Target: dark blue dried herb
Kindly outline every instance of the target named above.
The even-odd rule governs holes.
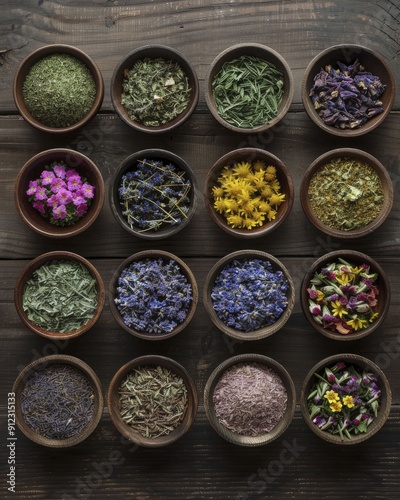
[[[221,321],[227,326],[236,330],[246,332],[251,332],[275,323],[284,311],[288,303],[287,293],[289,289],[289,283],[281,269],[276,270],[270,261],[258,259],[245,259],[243,260],[235,260],[227,264],[220,272],[215,281],[211,294],[213,307]]]
[[[310,91],[310,96],[315,108],[325,124],[342,129],[351,129],[358,128],[374,116],[384,111],[380,98],[387,86],[382,83],[378,77],[364,70],[357,58],[353,63],[348,66],[341,62],[337,61],[338,69],[335,69],[330,65],[321,70],[314,78],[314,84]]]
[[[160,334],[170,333],[186,319],[192,299],[192,287],[187,278],[183,273],[180,266],[174,260],[164,261],[160,258],[147,258],[132,263],[122,271],[118,280],[116,294],[114,301],[126,325],[140,332]]]

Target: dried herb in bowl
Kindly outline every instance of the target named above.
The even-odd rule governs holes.
[[[124,378],[119,389],[119,409],[122,420],[146,438],[155,438],[168,435],[183,422],[188,403],[187,387],[183,379],[165,366],[137,366]]]
[[[118,194],[122,212],[130,227],[141,231],[155,231],[165,226],[177,226],[188,216],[191,200],[192,184],[185,171],[178,168],[174,163],[151,159],[143,159],[137,161],[121,178]]]
[[[283,313],[288,304],[289,283],[283,272],[273,266],[269,260],[250,258],[251,259],[234,260],[225,265],[216,277],[211,293],[212,305],[218,317],[226,326],[242,332],[251,332],[275,323]]]
[[[193,297],[192,286],[183,272],[179,264],[172,259],[152,258],[148,257],[133,262],[123,269],[118,278],[114,302],[122,318],[125,325],[139,332],[154,334],[160,334],[171,333],[176,327],[184,322],[188,314]]]
[[[227,369],[222,375],[216,385],[213,392],[214,411],[220,423],[233,432],[247,436],[258,436],[272,431],[285,414],[287,403],[287,392],[283,382],[279,375],[270,367],[255,362],[253,363],[239,363]]]
[[[23,96],[26,106],[33,117],[46,126],[58,128],[64,128],[73,125],[82,119],[91,109],[96,99],[96,87],[94,79],[88,67],[79,59],[69,54],[57,53],[42,58],[34,64],[28,73],[23,84]]]
[[[312,421],[321,431],[340,436],[341,440],[351,440],[354,436],[368,432],[369,425],[378,417],[381,401],[381,391],[376,374],[369,369],[362,369],[355,365],[339,361],[332,366],[327,366],[319,373],[315,373],[315,382],[307,396],[307,408]]]
[[[366,70],[360,63],[357,58],[353,63],[347,65],[337,60],[337,69],[330,65],[324,68],[315,76],[313,85],[309,94],[315,109],[325,124],[331,126],[342,129],[351,128],[349,129],[359,128],[371,118],[384,111],[380,98],[386,88],[379,78]]]
[[[124,78],[122,86],[121,102],[131,119],[147,126],[154,127],[162,125],[174,119],[186,109],[190,100],[191,90],[188,77],[180,65],[176,62],[162,58],[145,58],[135,62],[132,68],[125,68],[124,73]]]
[[[234,162],[232,166],[225,166],[212,189],[212,194],[214,201],[214,209],[225,217],[229,226],[251,230],[258,226],[262,226],[266,220],[270,221],[275,219],[280,206],[285,202],[285,193],[282,193],[281,185],[277,177],[277,170],[274,165],[266,165],[264,161],[257,160],[253,162],[244,161],[240,162]]]
[[[278,115],[279,107],[283,100],[284,88],[283,74],[271,63],[256,56],[243,55],[230,61],[225,62],[220,70],[215,76],[212,82],[212,90],[218,113],[228,124],[241,128],[252,128],[264,125],[270,122]]]
[[[86,267],[81,263],[71,260],[56,260],[45,263],[33,272],[31,278],[27,281],[23,292],[22,305],[28,320],[47,331],[66,333],[79,329],[90,321],[94,315],[98,304],[96,282]]]
[[[70,365],[59,363],[37,368],[26,379],[21,395],[21,408],[23,419],[30,428],[45,438],[62,440],[70,438],[82,432],[91,422],[95,412],[94,390],[87,376],[80,370]]]
[[[311,208],[315,215],[322,223],[331,228],[342,231],[351,231],[365,227],[379,215],[384,203],[384,194],[381,180],[376,171],[365,161],[345,156],[334,158],[318,168],[309,182],[308,195]]]

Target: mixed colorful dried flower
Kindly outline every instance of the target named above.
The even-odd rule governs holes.
[[[223,267],[216,278],[211,293],[212,305],[219,318],[226,326],[242,332],[251,332],[275,323],[283,313],[288,303],[288,294],[290,285],[284,273],[269,261],[255,258],[239,260],[235,259]]]
[[[347,65],[337,60],[338,69],[328,65],[315,76],[313,85],[309,94],[316,110],[326,125],[342,129],[353,129],[361,126],[370,119],[384,111],[380,98],[387,86],[381,82],[380,78],[365,70],[357,58],[352,64]]]
[[[187,218],[191,202],[192,184],[185,171],[181,170],[171,162],[166,163],[161,160],[150,160],[145,159],[137,161],[130,171],[126,172],[122,177],[118,191],[119,199],[123,215],[132,229],[136,228],[142,231],[157,230],[166,225],[171,227],[179,225],[183,219]]]
[[[244,161],[235,163],[231,166],[225,166],[212,189],[212,193],[214,201],[214,209],[225,217],[229,226],[244,229],[250,230],[258,226],[262,226],[266,220],[271,221],[275,219],[280,205],[285,202],[285,195],[282,191],[280,182],[277,177],[277,168],[271,165],[267,166],[260,159],[253,162]]]
[[[331,367],[325,367],[323,371],[315,374],[316,380],[307,398],[307,405],[311,421],[320,429],[334,435],[339,435],[342,440],[349,439],[359,434],[367,432],[369,425],[378,417],[381,401],[381,391],[376,374],[366,369],[339,361]]]
[[[144,258],[144,259],[132,262],[123,270],[118,278],[114,302],[126,325],[140,332],[159,334],[169,333],[186,320],[193,297],[192,286],[183,272],[180,265],[173,259],[166,261],[161,258]]]
[[[339,257],[337,260],[328,264],[314,273],[313,277],[310,281],[311,286],[307,288],[309,309],[314,320],[325,328],[346,335],[368,327],[379,317],[378,302],[379,291],[377,284],[379,277],[378,273],[372,272],[369,265],[364,263],[358,266]]]
[[[28,189],[26,192],[33,207],[44,217],[49,219],[50,223],[59,226],[68,226],[73,225],[86,214],[91,203],[95,195],[95,187],[92,185],[73,168],[68,167],[65,162],[61,161],[54,161],[49,165],[45,166],[38,179],[30,181]]]

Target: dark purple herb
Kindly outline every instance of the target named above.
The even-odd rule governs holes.
[[[257,259],[244,259],[231,261],[222,269],[215,281],[211,294],[213,306],[220,320],[224,322],[227,326],[240,331],[251,332],[275,323],[284,311],[288,303],[287,293],[289,289],[289,283],[281,269],[276,271],[270,261]]]
[[[21,408],[24,420],[34,431],[49,439],[68,439],[80,433],[91,422],[94,412],[94,392],[89,380],[79,369],[65,364],[51,364],[37,370],[28,377],[21,395]]]
[[[338,128],[344,129],[348,128],[352,129],[360,127],[371,118],[384,111],[380,98],[387,86],[382,83],[378,77],[365,70],[357,58],[353,63],[347,66],[338,60],[336,69],[329,65],[323,69],[314,77],[314,84],[310,91],[310,96],[315,108],[325,124]]]
[[[164,164],[164,161],[143,159],[136,162],[132,169],[122,176],[118,193],[123,215],[132,229],[137,228],[143,231],[156,230],[165,225],[172,226],[179,225],[188,214],[190,203],[191,182],[184,171],[180,170],[172,163]]]
[[[248,436],[256,436],[272,431],[284,415],[287,404],[287,392],[281,379],[274,370],[259,363],[239,363],[226,370],[216,385],[213,394],[214,409],[217,417],[224,426],[236,433]]]
[[[118,280],[118,285],[114,301],[126,325],[135,329],[140,332],[160,334],[169,333],[186,319],[192,299],[192,287],[187,278],[183,273],[178,263],[171,259],[167,263],[160,258],[147,258],[132,263],[123,270]]]

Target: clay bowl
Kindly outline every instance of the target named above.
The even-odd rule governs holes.
[[[181,438],[188,432],[193,423],[196,416],[198,405],[198,395],[196,386],[191,377],[184,367],[172,359],[167,357],[156,355],[145,355],[132,360],[121,367],[114,375],[110,383],[107,396],[107,404],[110,417],[116,429],[120,432],[123,437],[140,446],[148,448],[157,448],[169,445]],[[123,421],[119,408],[119,390],[123,382],[129,373],[138,368],[147,366],[152,367],[160,366],[168,369],[183,380],[187,389],[187,405],[183,421],[173,430],[168,434],[157,437],[147,437],[142,434],[131,426]]]
[[[76,357],[65,355],[51,355],[37,359],[24,368],[19,374],[13,386],[12,390],[15,394],[16,423],[21,432],[32,441],[46,447],[55,448],[64,448],[76,445],[90,436],[99,424],[102,416],[104,405],[104,401],[101,384],[95,372],[84,362]],[[21,406],[21,401],[22,393],[30,376],[40,370],[45,369],[53,364],[70,366],[76,368],[86,376],[93,390],[94,404],[93,416],[90,422],[77,434],[64,439],[49,438],[40,434],[36,431],[26,422]]]
[[[145,250],[132,255],[123,261],[117,268],[112,277],[109,288],[109,305],[112,313],[119,326],[132,335],[139,338],[152,341],[163,340],[175,336],[187,327],[192,319],[196,309],[198,301],[198,287],[193,273],[184,261],[175,255],[162,250]],[[171,260],[175,262],[179,267],[181,272],[186,278],[191,287],[192,300],[185,318],[181,323],[174,327],[172,331],[160,333],[155,333],[144,331],[140,331],[132,326],[126,324],[114,301],[117,295],[118,282],[122,272],[134,262],[148,260],[157,260],[161,258],[163,263],[167,263]],[[137,283],[138,290],[143,287],[143,283]]]
[[[26,162],[19,172],[16,179],[14,191],[14,199],[17,210],[24,223],[30,228],[39,234],[51,238],[60,239],[75,236],[85,231],[96,221],[103,207],[105,196],[104,180],[100,171],[93,161],[84,155],[76,151],[63,148],[56,148],[43,151],[37,154]],[[38,179],[45,166],[50,164],[54,161],[63,161],[67,167],[74,169],[94,187],[94,196],[86,214],[73,225],[67,226],[58,226],[50,222],[48,218],[43,217],[40,212],[33,207],[26,192],[28,191],[30,181]]]
[[[104,96],[104,84],[102,75],[98,67],[91,57],[78,48],[72,46],[61,44],[55,44],[42,47],[32,52],[23,60],[18,69],[15,77],[13,89],[14,101],[19,112],[28,123],[40,131],[57,135],[73,133],[77,131],[90,122],[97,114],[102,104]],[[58,128],[46,125],[41,122],[32,116],[25,103],[23,95],[23,86],[27,75],[34,64],[45,57],[59,53],[68,54],[75,57],[83,62],[89,69],[93,77],[96,87],[96,95],[91,109],[84,117],[77,122],[69,126]]]
[[[249,134],[254,133],[262,133],[278,124],[284,117],[288,111],[293,100],[294,90],[293,77],[289,66],[283,57],[273,49],[264,45],[256,43],[240,43],[227,48],[218,55],[211,64],[205,79],[205,96],[207,105],[211,113],[218,122],[230,131]],[[212,86],[214,78],[220,71],[224,64],[232,61],[242,56],[253,56],[266,61],[275,66],[277,70],[281,72],[283,76],[283,85],[284,93],[282,101],[279,107],[278,114],[267,123],[251,128],[246,128],[230,124],[221,116],[216,103]]]
[[[169,132],[181,125],[192,115],[197,105],[199,98],[199,86],[197,74],[193,66],[187,58],[176,49],[164,45],[156,44],[152,44],[139,47],[135,49],[125,56],[116,66],[111,79],[111,97],[112,103],[116,112],[122,120],[125,123],[137,131],[154,134],[157,134]],[[186,109],[173,119],[161,125],[155,126],[147,126],[139,122],[132,119],[125,108],[121,103],[121,97],[125,70],[130,70],[136,62],[140,61],[147,58],[153,59],[160,58],[172,61],[180,65],[187,77],[191,90],[190,99]]]
[[[369,359],[359,355],[347,353],[345,354],[337,354],[326,358],[317,363],[309,372],[306,376],[303,384],[300,399],[300,407],[303,418],[310,429],[321,439],[332,444],[346,446],[358,444],[367,440],[377,433],[385,423],[389,416],[392,398],[390,385],[385,375],[379,367]],[[368,427],[366,432],[352,435],[351,439],[345,438],[342,440],[339,434],[333,434],[319,428],[311,419],[307,406],[307,400],[317,379],[315,373],[321,374],[327,366],[329,368],[339,362],[344,362],[347,366],[352,365],[361,371],[365,369],[373,373],[377,376],[377,384],[381,391],[381,400],[378,415],[375,419]]]
[[[53,340],[59,339],[60,340],[72,339],[81,336],[92,328],[98,320],[102,312],[105,301],[105,289],[103,281],[100,274],[94,266],[85,258],[77,254],[66,251],[52,251],[41,255],[32,260],[22,271],[17,280],[14,291],[14,301],[17,313],[22,321],[30,330],[39,335],[48,339]],[[96,280],[97,298],[97,306],[92,318],[86,324],[75,330],[63,333],[56,331],[47,330],[32,322],[28,317],[23,307],[23,299],[26,283],[32,278],[34,271],[46,264],[53,261],[72,261],[80,263],[87,268],[92,277]]]
[[[248,447],[252,447],[266,445],[275,440],[285,432],[292,420],[295,412],[296,404],[296,393],[294,384],[292,378],[283,366],[272,358],[258,354],[242,354],[229,358],[216,367],[209,377],[206,383],[204,393],[204,404],[206,415],[213,429],[223,438],[227,441],[236,445]],[[282,417],[271,431],[255,436],[247,435],[243,435],[233,431],[223,424],[217,416],[213,399],[215,388],[220,379],[226,371],[234,366],[243,363],[257,363],[265,366],[273,370],[279,376],[283,383],[287,393],[287,401],[286,408]]]
[[[341,341],[350,341],[364,338],[372,333],[382,325],[387,315],[390,305],[391,292],[390,285],[387,275],[378,263],[366,254],[357,251],[347,250],[339,250],[331,252],[320,257],[312,264],[306,273],[301,283],[300,296],[301,307],[306,318],[312,327],[321,334],[331,339]],[[366,328],[354,331],[348,334],[342,334],[335,330],[333,331],[316,322],[309,308],[309,295],[307,290],[311,285],[310,281],[316,272],[320,273],[322,269],[332,262],[337,262],[339,258],[353,264],[358,267],[366,263],[370,268],[369,274],[376,273],[380,276],[375,283],[378,289],[378,303],[377,307],[378,317]]]
[[[252,341],[264,339],[275,333],[285,325],[291,314],[294,306],[295,298],[295,290],[293,281],[286,267],[277,259],[271,255],[265,252],[256,250],[239,250],[225,256],[217,262],[212,267],[206,277],[203,290],[203,302],[206,310],[214,325],[222,332],[232,338],[244,341]],[[218,315],[213,306],[213,300],[211,296],[216,280],[222,271],[226,266],[234,261],[241,261],[251,259],[268,260],[272,265],[274,273],[278,270],[282,271],[289,285],[289,288],[286,294],[287,298],[287,305],[283,312],[275,322],[270,325],[248,332],[241,331],[228,326]]]
[[[115,218],[122,228],[132,235],[143,239],[152,240],[161,240],[172,236],[176,234],[186,227],[190,222],[197,208],[197,181],[193,171],[186,161],[172,152],[160,149],[146,149],[135,153],[126,158],[120,165],[114,173],[111,180],[109,197],[111,210]],[[172,163],[180,171],[185,173],[184,179],[190,182],[191,188],[189,194],[190,201],[186,216],[180,215],[182,221],[178,224],[163,223],[158,229],[152,229],[142,228],[137,225],[129,223],[127,218],[123,213],[123,208],[120,203],[119,190],[124,175],[137,169],[137,163],[143,159],[151,160],[162,161],[164,165]]]
[[[312,162],[305,172],[300,189],[300,199],[303,211],[309,220],[317,229],[330,236],[346,240],[360,238],[369,235],[384,223],[391,211],[393,204],[393,186],[389,175],[386,169],[375,157],[364,151],[352,148],[340,148],[325,153]],[[331,227],[319,220],[316,215],[311,206],[309,195],[309,187],[311,180],[318,170],[324,165],[335,159],[345,158],[366,163],[376,172],[381,182],[384,198],[383,204],[376,218],[363,227],[352,230],[342,230]]]
[[[283,162],[274,155],[262,149],[254,148],[242,148],[229,152],[216,161],[207,174],[205,182],[203,196],[205,205],[208,213],[215,224],[221,229],[228,234],[235,237],[245,239],[252,239],[262,237],[267,235],[279,227],[284,222],[291,212],[294,200],[294,190],[292,178],[290,172]],[[281,187],[280,192],[285,195],[285,201],[278,207],[275,219],[270,220],[266,217],[262,225],[251,228],[252,229],[233,227],[229,224],[225,215],[218,212],[214,207],[214,197],[212,191],[213,187],[218,185],[218,180],[225,166],[232,167],[237,163],[248,162],[252,164],[257,161],[264,162],[266,167],[270,165],[276,167],[276,175]]]
[[[305,71],[302,83],[301,92],[304,107],[309,117],[319,128],[332,135],[343,137],[357,137],[372,131],[384,121],[392,109],[395,99],[395,79],[391,69],[383,56],[376,52],[370,49],[359,45],[347,44],[331,46],[315,56],[308,65]],[[320,71],[329,65],[336,69],[338,68],[337,61],[347,65],[351,64],[358,58],[365,70],[380,78],[382,84],[387,86],[380,99],[382,103],[383,112],[371,118],[362,125],[356,128],[339,128],[326,124],[319,115],[313,104],[309,94],[314,84],[314,79]]]

